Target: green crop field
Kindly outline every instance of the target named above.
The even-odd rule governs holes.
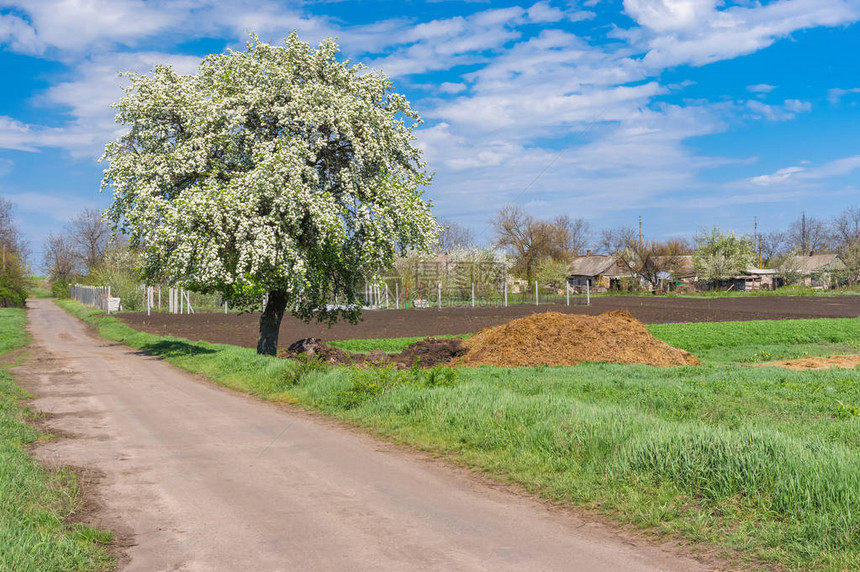
[[[104,543],[110,541],[110,534],[70,520],[79,507],[80,498],[74,473],[66,469],[56,470],[45,469],[38,465],[27,452],[26,446],[45,437],[26,423],[35,414],[19,404],[29,396],[15,384],[4,365],[0,370],[0,502],[0,570],[27,572],[32,571],[91,571],[112,569],[115,564],[104,548]],[[26,317],[24,309],[0,309],[0,356],[24,346],[29,341],[24,328]]]
[[[341,418],[399,443],[426,450],[554,500],[591,510],[660,538],[677,538],[724,556],[734,566],[800,570],[860,570],[860,371],[843,369],[799,371],[753,365],[778,358],[859,352],[860,319],[838,319],[649,325],[655,336],[700,356],[703,366],[664,368],[596,363],[569,367],[504,368],[492,367],[394,371],[388,368],[333,368],[311,361],[288,361],[258,356],[250,349],[158,337],[131,330],[116,320],[70,302],[62,302],[67,309],[97,325],[103,335],[149,351],[221,384],[274,401],[295,403]],[[414,340],[384,340],[384,349],[395,352]],[[338,344],[353,351],[369,347],[367,341]]]

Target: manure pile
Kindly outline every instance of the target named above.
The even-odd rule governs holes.
[[[468,352],[455,362],[464,365],[489,365],[512,367],[545,365],[552,366],[573,365],[585,362],[604,362],[661,366],[700,365],[700,361],[688,352],[670,346],[654,337],[642,324],[626,311],[614,311],[595,316],[576,315],[553,312],[537,313],[496,327],[484,329],[466,341]]]
[[[832,355],[828,357],[810,356],[803,358],[791,360],[783,360],[767,362],[756,364],[756,367],[775,366],[801,371],[806,370],[814,370],[835,368],[856,369],[860,364],[860,355]]]

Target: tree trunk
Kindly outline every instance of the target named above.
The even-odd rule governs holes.
[[[285,311],[287,301],[285,292],[276,290],[269,292],[268,300],[260,319],[260,335],[257,346],[257,354],[276,356],[280,325]]]

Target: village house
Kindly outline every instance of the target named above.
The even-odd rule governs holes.
[[[570,264],[568,282],[572,287],[582,287],[589,286],[593,288],[618,288],[623,280],[627,279],[632,280],[634,276],[630,269],[621,261],[614,256],[593,254],[588,250],[585,256],[575,257]]]
[[[847,267],[837,254],[811,254],[791,257],[787,262],[786,267],[798,272],[801,276],[800,283],[806,286],[827,288],[832,286],[837,278],[837,274],[845,271]]]

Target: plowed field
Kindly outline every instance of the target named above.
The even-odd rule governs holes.
[[[674,298],[656,297],[608,297],[594,298],[590,307],[560,305],[459,308],[364,311],[362,322],[355,325],[340,323],[330,328],[320,324],[307,324],[285,315],[280,332],[280,345],[285,347],[297,339],[311,337],[333,340],[475,333],[485,327],[495,326],[538,312],[554,311],[595,315],[614,310],[626,310],[643,323],[730,321],[777,319],[860,317],[860,296],[815,297]],[[259,324],[259,313],[240,314],[202,313],[190,315],[175,315],[153,312],[151,316],[141,313],[122,313],[117,316],[133,328],[152,333],[256,348]]]

